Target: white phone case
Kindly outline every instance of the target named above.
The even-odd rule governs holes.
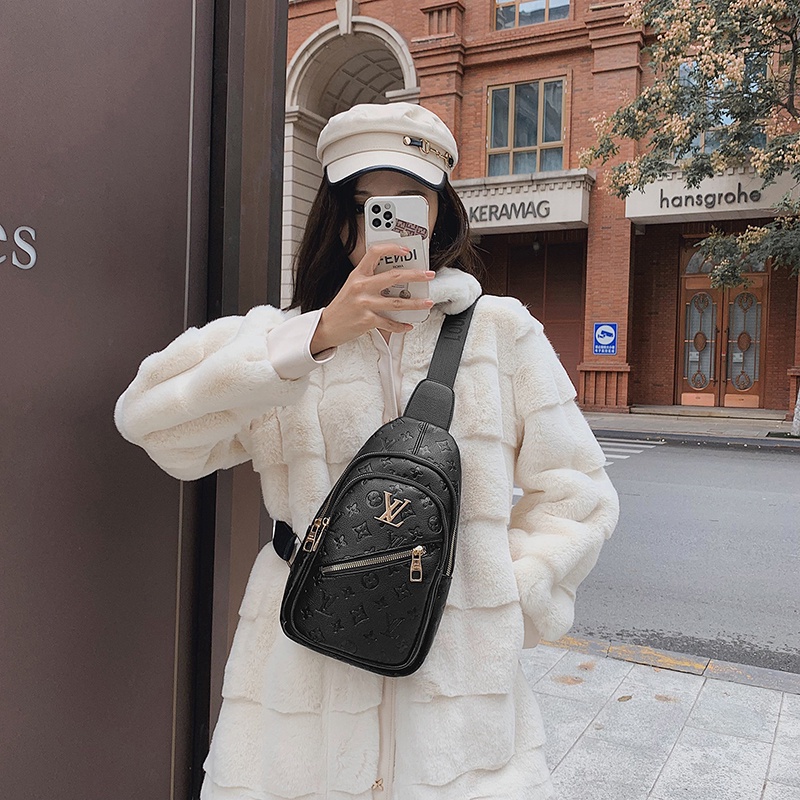
[[[365,204],[365,238],[367,248],[377,243],[402,239],[402,243],[412,251],[408,256],[389,256],[381,260],[375,274],[400,266],[404,268],[429,270],[429,209],[427,200],[423,196],[409,195],[405,196],[387,196],[370,198]],[[414,281],[395,284],[383,292],[386,296],[424,299],[429,297],[429,286],[427,282]],[[399,322],[414,323],[424,321],[429,315],[429,309],[385,312],[385,316]]]

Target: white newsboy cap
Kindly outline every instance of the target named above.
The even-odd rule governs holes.
[[[364,173],[379,169],[390,169],[406,173],[434,189],[441,189],[458,160],[457,146],[453,135],[445,124],[436,114],[418,105],[402,102],[385,104],[360,104],[332,117],[322,131],[318,140],[317,155],[331,184],[336,184]]]

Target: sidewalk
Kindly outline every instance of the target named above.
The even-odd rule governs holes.
[[[800,675],[659,652],[644,648],[568,638],[523,652],[523,666],[540,703],[548,738],[546,752],[559,800],[800,800]],[[586,412],[585,416],[598,438],[666,441],[719,447],[780,448],[800,455],[800,440],[768,437],[768,432],[789,433],[791,425],[780,411],[635,407],[630,414]]]
[[[755,409],[704,409],[668,406],[664,407],[634,407],[630,413],[585,412],[585,416],[597,437],[638,438],[653,438],[695,444],[766,447],[771,448],[786,448],[800,452],[800,439],[777,438],[767,435],[777,433],[788,434],[791,429],[791,422],[785,421],[783,412]]]
[[[546,644],[523,652],[523,668],[539,702],[548,739],[545,749],[559,800],[800,800],[800,675],[734,665],[640,648],[566,638],[554,645]]]

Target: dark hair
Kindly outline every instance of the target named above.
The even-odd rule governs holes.
[[[333,186],[324,177],[311,208],[302,240],[294,262],[295,277],[293,298],[289,308],[300,308],[302,313],[326,306],[340,290],[353,267],[348,256],[356,246],[358,234],[356,207],[354,199],[355,179]],[[460,198],[447,181],[439,193],[439,210],[430,245],[430,266],[435,272],[444,267],[456,267],[480,279],[484,267],[469,236],[469,220]]]

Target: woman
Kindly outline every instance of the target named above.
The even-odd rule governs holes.
[[[574,390],[537,321],[515,299],[484,296],[478,301],[455,386],[456,404],[451,430],[462,456],[462,504],[454,578],[439,631],[424,665],[410,677],[385,678],[319,655],[288,640],[279,628],[278,611],[288,569],[269,546],[257,557],[240,611],[240,621],[225,674],[224,701],[206,764],[204,800],[376,800],[539,800],[553,796],[542,748],[544,736],[537,705],[518,663],[524,640],[557,639],[572,626],[575,588],[588,573],[618,517],[616,495],[603,470],[604,457],[574,401]],[[331,119],[321,135],[317,152],[326,171],[298,254],[295,296],[289,313],[265,306],[188,331],[161,352],[147,358],[117,406],[116,422],[124,437],[142,446],[168,473],[185,481],[250,460],[259,474],[268,513],[303,533],[338,475],[375,428],[399,415],[416,384],[424,378],[444,315],[461,312],[481,295],[465,212],[447,179],[457,159],[455,140],[440,118],[417,105],[360,105]],[[403,281],[427,281],[431,300],[386,298],[382,293],[398,277],[373,274],[380,256],[404,252],[398,244],[364,249],[363,204],[369,196],[420,193],[430,202],[431,270],[403,273]],[[386,312],[429,308],[429,318],[414,326],[389,320]],[[515,481],[524,494],[511,508]]]

